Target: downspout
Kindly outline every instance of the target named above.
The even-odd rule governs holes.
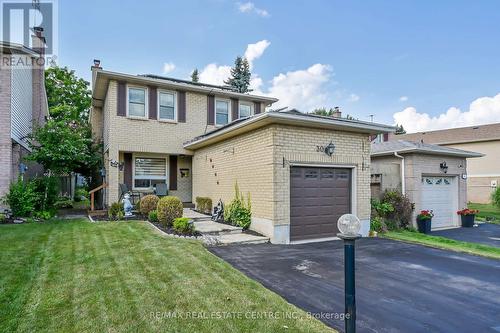
[[[400,167],[402,187],[401,189],[403,195],[405,195],[405,161],[404,157],[398,154],[398,152],[394,152],[394,156],[401,159],[401,169]]]

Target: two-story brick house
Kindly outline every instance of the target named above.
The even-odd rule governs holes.
[[[15,181],[21,173],[28,177],[43,173],[41,166],[31,163],[27,163],[23,159],[30,151],[27,138],[35,126],[43,124],[48,111],[44,79],[44,70],[43,51],[41,47],[28,48],[19,44],[4,42],[0,42],[0,199],[8,192],[11,182]],[[35,47],[41,45],[44,41],[41,29],[38,29],[33,37]]]
[[[168,184],[170,195],[178,196],[183,202],[193,202],[197,196],[208,196],[216,203],[220,197],[226,203],[234,197],[234,186],[237,181],[241,192],[250,194],[252,207],[252,229],[268,236],[274,244],[333,238],[337,234],[336,220],[344,213],[354,213],[362,219],[364,235],[368,232],[370,213],[370,135],[394,131],[393,127],[372,123],[336,118],[307,115],[294,110],[285,112],[267,111],[277,99],[271,97],[237,93],[226,87],[209,85],[151,75],[132,75],[107,71],[93,66],[93,107],[91,116],[94,139],[103,143],[106,187],[105,200],[107,205],[119,200],[119,184],[124,183],[130,190],[150,192],[157,183]]]

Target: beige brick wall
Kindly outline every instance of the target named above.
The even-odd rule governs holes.
[[[290,165],[299,164],[352,167],[354,171],[353,180],[356,185],[354,192],[354,213],[366,222],[370,216],[370,182],[369,159],[370,150],[368,135],[338,131],[311,129],[279,125],[271,125],[195,151],[193,159],[193,199],[197,196],[207,196],[212,198],[214,205],[220,197],[226,204],[234,197],[234,184],[237,179],[241,191],[245,193],[250,192],[252,205],[252,228],[271,237],[274,242],[288,242],[289,236],[290,212],[289,187]],[[331,141],[337,146],[332,158],[316,150],[316,145],[327,145]]]
[[[172,123],[146,119],[140,120],[117,116],[117,81],[110,81],[107,94],[102,113],[102,136],[104,144],[104,150],[108,152],[108,159],[104,161],[108,168],[107,177],[110,186],[108,190],[109,195],[108,204],[118,199],[119,193],[118,186],[121,176],[118,168],[108,167],[110,160],[120,160],[120,152],[134,152],[183,155],[190,155],[194,153],[183,148],[183,143],[216,128],[212,125],[207,125],[207,95],[190,92],[186,92],[186,123]],[[178,174],[179,190],[170,192],[176,195],[189,202],[192,195],[187,187],[192,178],[182,179]],[[101,126],[97,111],[96,118],[93,122],[94,126]],[[187,162],[182,165],[179,162],[179,168],[188,167]],[[99,130],[94,130],[95,136],[99,138]]]
[[[234,185],[237,180],[241,192],[245,194],[250,193],[253,217],[272,220],[273,216],[273,146],[273,131],[272,127],[265,127],[219,143],[197,150],[193,158],[193,203],[197,196],[210,197],[215,205],[220,198],[227,204],[234,196]]]

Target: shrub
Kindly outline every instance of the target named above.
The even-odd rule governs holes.
[[[87,190],[83,187],[78,187],[75,192],[74,200],[75,202],[79,202],[89,198],[89,194]]]
[[[58,198],[60,199],[53,204],[54,208],[57,209],[72,208],[73,206],[73,201],[65,197]]]
[[[196,207],[199,212],[207,214],[210,214],[212,210],[212,199],[207,197],[196,197]]]
[[[156,222],[154,223],[158,222],[158,215],[156,210],[153,210],[149,212],[148,216],[148,220],[151,222]]]
[[[178,197],[172,196],[167,196],[162,198],[158,201],[157,210],[158,219],[161,224],[165,226],[171,226],[174,220],[174,219],[182,217],[183,211],[183,207],[182,203]]]
[[[39,201],[39,197],[35,189],[35,184],[32,182],[23,182],[20,178],[17,182],[13,182],[10,186],[9,191],[6,195],[3,200],[7,204],[8,204],[12,212],[13,216],[18,217],[26,217],[30,215],[36,208],[37,204]]]
[[[143,197],[140,201],[139,211],[140,211],[142,215],[147,216],[148,216],[151,211],[156,210],[157,205],[159,200],[159,197],[155,195],[151,194]]]
[[[385,190],[382,196],[381,202],[386,203],[392,205],[394,210],[391,212],[387,212],[384,217],[385,217],[389,226],[393,221],[395,225],[394,229],[406,229],[412,225],[412,213],[413,209],[412,205],[410,201],[407,197],[396,190]]]
[[[173,227],[176,232],[183,234],[192,234],[194,230],[194,226],[192,222],[192,221],[187,218],[175,218],[173,222]]]
[[[124,209],[122,204],[118,202],[113,202],[108,210],[108,216],[110,220],[118,220],[123,219],[124,215]]]
[[[491,196],[492,201],[493,205],[498,206],[496,207],[500,208],[500,187],[497,187],[493,192]]]
[[[394,208],[392,204],[388,202],[381,202],[377,200],[373,199],[372,199],[371,203],[372,207],[372,211],[373,209],[377,215],[382,217],[386,216],[391,213],[394,212]]]
[[[225,206],[224,215],[224,219],[229,222],[233,225],[241,227],[244,229],[248,229],[251,223],[251,207],[250,194],[248,193],[246,201],[242,193],[239,192],[239,188],[237,182],[235,185],[235,197],[229,204]]]
[[[34,217],[40,219],[44,220],[48,220],[52,218],[55,215],[50,211],[38,211],[34,213]]]
[[[370,229],[371,231],[380,232],[384,232],[387,230],[384,230],[385,225],[380,217],[373,217],[370,222]]]

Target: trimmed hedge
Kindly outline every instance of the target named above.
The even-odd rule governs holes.
[[[196,207],[198,211],[207,214],[211,214],[212,208],[212,199],[208,197],[196,197]]]
[[[148,216],[151,211],[156,210],[159,199],[159,197],[155,195],[151,194],[147,195],[142,198],[141,197],[139,209],[142,215],[147,216]]]
[[[194,230],[194,226],[192,222],[187,218],[175,218],[173,222],[173,227],[176,232],[183,234],[192,234]]]
[[[158,219],[161,224],[165,226],[172,226],[174,219],[182,217],[183,213],[183,207],[182,203],[180,199],[174,196],[168,196],[161,198],[158,202],[157,207],[157,211]]]

